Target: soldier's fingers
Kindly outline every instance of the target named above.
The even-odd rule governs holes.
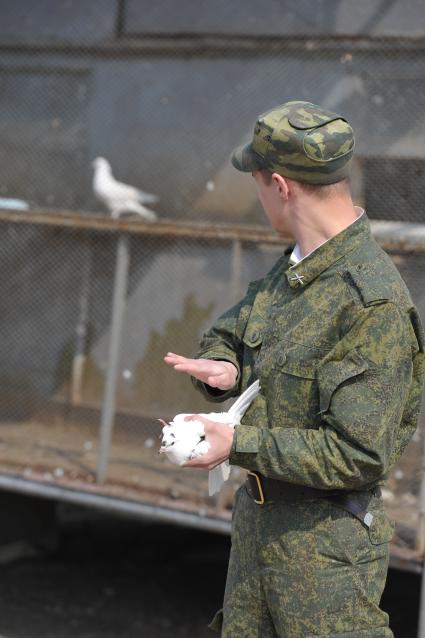
[[[172,364],[177,363],[183,363],[191,360],[183,356],[173,353],[169,352],[164,356],[164,360],[168,363]]]
[[[199,366],[197,366],[191,363],[175,363],[177,364],[173,364],[173,366],[176,371],[180,371],[196,375],[201,373],[201,370],[199,370]]]
[[[190,358],[179,355],[172,353],[167,353],[164,358],[167,362],[174,364],[190,364],[195,365],[200,368],[212,369],[217,367],[219,362],[211,359],[199,358]]]
[[[198,462],[197,459],[195,460],[191,460],[186,462],[179,467],[187,468],[185,467],[194,468],[205,469],[203,465]]]
[[[203,456],[199,457],[187,461],[180,467],[189,467],[203,469],[207,469],[209,464],[211,464],[211,461],[208,461],[208,457],[206,460],[205,457],[207,455],[201,455]]]
[[[164,360],[168,361],[172,361],[176,360],[181,356],[171,352],[169,352],[164,356]]]
[[[208,375],[211,375],[212,371],[212,367],[208,362],[207,364],[201,360],[186,360],[186,362],[173,364],[175,370],[189,373],[203,381],[205,381]]]
[[[206,470],[210,470],[219,465],[221,461],[211,460],[205,458],[205,454],[204,456],[194,459],[190,460],[184,463],[181,467],[186,467],[197,468]]]

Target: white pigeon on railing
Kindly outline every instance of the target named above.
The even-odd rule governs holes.
[[[151,204],[155,203],[159,200],[158,196],[143,191],[135,187],[118,181],[114,178],[110,164],[104,157],[98,157],[91,163],[94,169],[93,186],[93,191],[97,199],[101,201],[110,211],[112,217],[116,219],[122,214],[134,213],[140,216],[146,221],[153,222],[157,220],[157,216],[155,212],[147,208],[144,204]]]
[[[203,423],[195,420],[189,421],[184,420],[189,413],[177,414],[169,424],[160,419],[163,424],[162,437],[162,442],[159,452],[165,454],[171,462],[180,465],[191,459],[199,457],[208,451],[210,444],[206,441]],[[258,379],[244,391],[233,404],[227,412],[203,414],[199,415],[214,421],[227,424],[232,428],[240,424],[241,419],[254,398],[259,394],[260,384]],[[209,496],[213,495],[220,490],[224,482],[228,479],[230,472],[230,467],[227,460],[209,472]]]

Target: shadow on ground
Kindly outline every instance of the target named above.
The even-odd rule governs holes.
[[[23,558],[0,567],[0,638],[211,638],[215,635],[205,626],[221,603],[230,541],[227,537],[172,526],[147,524],[98,514],[88,514],[83,510],[68,508],[62,511],[59,550],[53,554]],[[415,638],[420,584],[419,576],[391,570],[382,606],[390,613],[396,638]]]

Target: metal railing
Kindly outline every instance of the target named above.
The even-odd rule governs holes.
[[[200,399],[193,392],[186,376],[180,381],[166,370],[161,358],[167,349],[195,351],[203,329],[218,313],[242,295],[248,281],[266,272],[291,238],[282,239],[266,227],[182,222],[164,219],[154,224],[133,220],[114,220],[98,213],[34,210],[23,212],[0,210],[0,222],[6,242],[0,251],[5,299],[11,278],[18,276],[20,284],[5,315],[5,333],[15,335],[15,343],[4,349],[3,393],[9,396],[8,402],[0,395],[0,438],[10,455],[0,453],[0,485],[9,486],[15,481],[15,490],[53,495],[62,493],[65,500],[97,502],[98,506],[166,517],[220,531],[228,530],[232,491],[241,479],[237,474],[227,494],[217,500],[206,497],[206,483],[166,465],[156,454],[156,417],[174,414],[188,405],[201,410]],[[422,448],[424,421],[408,451],[407,460],[395,469],[386,495],[389,512],[400,522],[402,532],[392,548],[392,563],[406,569],[419,570],[424,552],[425,513]],[[408,277],[413,275],[413,293],[422,287],[414,281],[421,267],[425,245],[425,225],[382,221],[372,221],[373,234]],[[44,332],[46,315],[53,306],[60,325],[55,334]],[[174,287],[190,302],[176,319]],[[59,344],[68,343],[66,363],[57,379]],[[38,368],[28,353],[28,331],[30,340],[39,343]],[[34,285],[44,287],[44,306],[39,306]],[[22,368],[28,371],[25,384],[18,377]],[[145,342],[137,356],[133,356],[139,340]],[[37,271],[48,273],[41,283],[37,278]],[[7,248],[7,237],[13,237],[14,249]],[[169,332],[171,341],[167,344],[162,333]],[[134,481],[127,478],[135,468]],[[21,334],[25,347],[20,351]],[[25,431],[25,443],[19,432]],[[57,458],[67,461],[57,465]]]

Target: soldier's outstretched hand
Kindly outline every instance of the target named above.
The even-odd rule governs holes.
[[[235,386],[237,375],[237,369],[233,364],[227,361],[218,361],[210,359],[201,358],[197,359],[187,358],[169,351],[163,361],[172,366],[175,370],[185,372],[212,387],[227,390]]]

